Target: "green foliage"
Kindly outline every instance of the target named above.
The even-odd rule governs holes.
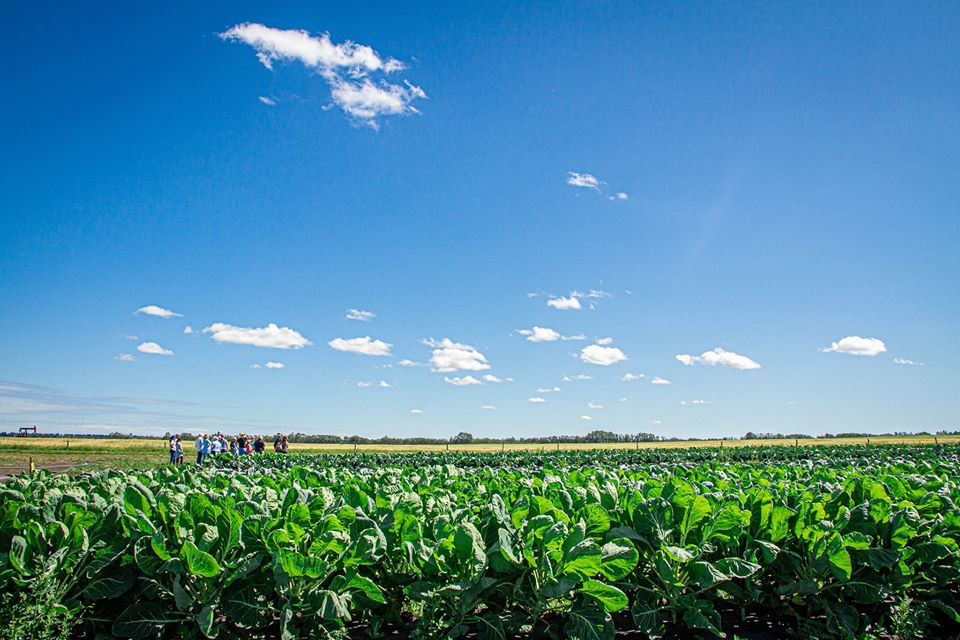
[[[128,473],[110,471],[73,477],[44,474],[11,479],[0,491],[0,594],[5,638],[65,638],[79,630],[91,636],[129,638],[333,637],[360,623],[374,635],[415,615],[415,638],[454,638],[474,633],[485,639],[532,635],[611,640],[617,630],[722,636],[730,617],[786,621],[802,635],[819,638],[863,638],[879,629],[904,640],[960,624],[960,449],[953,447],[843,447],[609,451],[217,457],[213,468],[164,468]]]

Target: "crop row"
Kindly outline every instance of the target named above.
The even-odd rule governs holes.
[[[78,634],[110,634],[123,638],[177,638],[331,637],[350,627],[373,637],[399,625],[421,638],[548,636],[595,640],[613,638],[615,626],[656,637],[669,628],[719,636],[730,619],[783,621],[809,638],[858,637],[892,623],[906,601],[931,625],[960,625],[960,489],[958,448],[847,448],[796,453],[793,459],[764,461],[765,448],[731,460],[725,452],[671,452],[668,458],[642,463],[629,453],[523,454],[529,458],[464,457],[459,464],[424,464],[422,457],[397,455],[367,465],[350,457],[221,458],[216,469],[163,468],[137,473],[106,472],[77,477],[41,475],[12,479],[0,493],[0,594],[47,593],[56,614]]]

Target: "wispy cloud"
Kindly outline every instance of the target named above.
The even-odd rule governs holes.
[[[273,361],[268,361],[264,366],[269,369],[281,369],[285,367],[284,363]]]
[[[265,348],[288,349],[299,349],[313,344],[297,331],[287,327],[280,327],[276,324],[270,322],[266,327],[256,328],[240,327],[225,323],[214,323],[203,329],[203,334],[211,334],[211,338],[218,343],[247,345]]]
[[[585,374],[576,374],[572,375],[566,375],[561,379],[565,382],[580,381],[592,380],[592,376]]]
[[[670,381],[659,376],[655,376],[650,382],[656,385],[668,385],[672,384]]]
[[[609,366],[628,359],[626,355],[618,348],[599,345],[590,345],[581,349],[580,358],[584,362],[604,366]]]
[[[899,358],[894,358],[894,363],[899,365],[914,366],[920,366],[920,367],[924,366],[924,362],[917,362],[909,359]]]
[[[376,81],[370,79],[372,74],[388,75],[404,70],[406,66],[397,59],[381,57],[372,47],[347,41],[335,44],[327,33],[314,36],[304,30],[272,28],[259,23],[243,23],[235,26],[220,34],[224,40],[242,42],[254,48],[261,63],[270,70],[276,62],[298,61],[305,66],[318,72],[328,85],[332,102],[356,122],[375,129],[379,128],[379,117],[419,113],[412,103],[416,100],[426,98],[426,94],[421,88],[406,81],[401,84],[392,83],[382,78]]]
[[[587,407],[591,409],[602,409],[603,405],[592,402],[587,402]]]
[[[593,419],[591,416],[587,415],[581,415],[580,418],[580,420],[585,421],[592,421]]]
[[[498,384],[506,382],[511,382],[514,380],[508,377],[506,378],[501,378],[496,376],[492,374],[486,374],[482,376],[484,381],[495,384]]]
[[[571,186],[581,188],[593,189],[599,191],[600,180],[591,174],[589,173],[582,173],[571,171],[567,174],[566,183]]]
[[[761,368],[761,365],[748,357],[733,352],[729,352],[719,347],[711,351],[707,351],[698,356],[686,354],[679,354],[675,356],[676,360],[687,366],[698,364],[745,370],[757,369]]]
[[[541,397],[530,397],[527,402],[537,404],[544,403],[546,402],[545,398]]]
[[[480,409],[485,410],[496,410],[496,406],[488,404],[484,405],[481,405]]]
[[[645,378],[645,374],[626,373],[622,378],[623,381],[631,382]]]
[[[278,103],[273,98],[266,96],[259,96],[258,98],[261,103],[268,106],[274,106]]]
[[[485,356],[474,347],[467,344],[454,342],[448,338],[437,340],[433,338],[427,338],[421,342],[426,345],[433,348],[430,360],[433,366],[433,370],[437,372],[452,372],[460,370],[473,371],[490,370],[490,366]]]
[[[196,333],[192,327],[193,326],[188,325],[184,327],[183,332],[184,335],[192,335]]]
[[[170,356],[174,355],[173,351],[164,348],[155,342],[144,342],[137,346],[137,350],[143,353],[155,355]]]
[[[391,388],[393,385],[383,380],[378,381],[380,382],[361,381],[357,383],[357,386],[361,388],[369,388],[373,387],[382,388]]]
[[[120,353],[113,359],[123,362],[133,362],[137,360],[133,354],[125,353]]]
[[[568,171],[566,179],[566,184],[573,187],[593,190],[599,194],[607,191],[607,187],[606,183],[590,173],[582,172]],[[607,195],[608,199],[614,201],[623,201],[629,198],[628,194],[622,191]]]
[[[168,319],[174,317],[182,317],[183,314],[175,312],[171,310],[154,305],[148,305],[137,309],[136,313],[139,314],[148,315]]]
[[[416,415],[420,415],[424,413],[424,411],[419,409],[412,409],[410,412],[411,414]]]
[[[454,386],[464,386],[481,385],[482,382],[470,375],[459,377],[444,377],[445,382]]]
[[[390,350],[393,345],[380,340],[373,339],[369,336],[365,336],[350,339],[338,338],[332,340],[328,342],[328,346],[335,350],[371,356],[391,356]]]
[[[427,366],[426,364],[413,361],[409,359],[401,359],[397,364],[404,367],[410,368]]]
[[[858,336],[848,336],[832,343],[830,347],[826,347],[819,349],[823,352],[832,352],[843,353],[852,355],[873,357],[887,351],[885,343],[881,340],[877,338],[865,338]]]
[[[360,321],[370,321],[377,316],[374,312],[350,308],[346,314],[345,319]]]

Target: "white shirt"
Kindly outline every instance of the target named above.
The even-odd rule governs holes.
[[[195,449],[200,452],[203,448],[203,438],[199,436],[195,442]]]

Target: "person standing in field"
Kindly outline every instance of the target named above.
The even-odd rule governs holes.
[[[245,435],[242,432],[237,439],[240,455],[246,455],[247,451],[246,447],[247,445],[247,440]]]
[[[195,440],[195,447],[197,454],[197,460],[196,464],[199,466],[202,466],[203,460],[203,449],[204,435],[202,434]]]
[[[283,454],[287,454],[289,445],[287,436],[283,436],[281,443],[281,451],[279,451]]]
[[[211,442],[210,453],[214,456],[218,455],[221,451],[221,444],[218,436],[214,436]]]
[[[169,442],[170,464],[176,464],[177,459],[176,452],[176,447],[178,438],[174,436],[171,436]]]
[[[210,438],[205,435],[203,441],[203,462],[210,455],[211,449],[212,444]]]
[[[254,452],[257,454],[263,454],[265,450],[265,443],[262,436],[258,436],[254,444]]]
[[[175,460],[175,464],[179,465],[183,465],[183,447],[181,437],[177,435],[176,439],[175,452],[176,456]]]
[[[236,437],[232,437],[230,445],[230,453],[233,455],[239,455],[239,447],[238,442]]]

